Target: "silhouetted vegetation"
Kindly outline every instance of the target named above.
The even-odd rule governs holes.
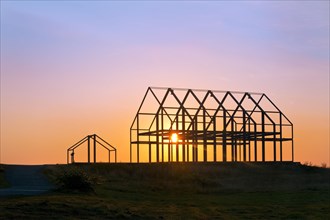
[[[327,168],[327,164],[325,163],[321,163],[321,167],[323,168]]]
[[[84,170],[79,167],[75,166],[69,166],[67,167],[63,167],[55,173],[55,181],[58,186],[58,189],[62,191],[77,192],[94,192],[94,187],[96,183],[96,178],[90,173],[88,173]]]

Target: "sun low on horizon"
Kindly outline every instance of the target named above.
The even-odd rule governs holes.
[[[266,94],[293,123],[294,131],[295,162],[309,162],[316,165],[330,164],[329,137],[329,6],[327,1],[189,1],[1,1],[1,133],[0,164],[59,164],[67,162],[67,149],[88,135],[96,134],[117,148],[117,162],[130,162],[130,129],[148,87],[203,89],[208,90],[254,92]],[[179,133],[172,133],[166,140],[174,145],[183,143]],[[101,159],[106,162],[106,152]]]
[[[177,133],[173,133],[171,136],[171,141],[174,143],[178,142],[179,138],[178,140],[178,134]]]

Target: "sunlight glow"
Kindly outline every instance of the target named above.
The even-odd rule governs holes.
[[[175,133],[174,132],[171,136],[171,141],[176,143],[178,140],[178,135]]]

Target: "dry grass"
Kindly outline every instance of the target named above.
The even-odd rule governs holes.
[[[167,190],[173,190],[177,189],[181,191],[194,192],[204,192],[239,191],[251,192],[256,191],[300,190],[309,189],[329,189],[330,181],[330,169],[315,167],[303,166],[299,164],[286,163],[282,164],[276,163],[262,163],[258,164],[252,163],[193,163],[172,163],[158,164],[108,164],[80,165],[79,167],[86,170],[90,173],[97,176],[104,181],[113,182],[119,181],[124,182],[133,182],[151,188],[155,188]]]
[[[101,164],[79,165],[75,168],[83,170],[97,180],[95,187],[96,194],[68,193],[62,193],[58,192],[36,197],[22,197],[2,199],[0,209],[0,219],[35,219],[39,217],[46,219],[330,219],[330,170],[293,164],[198,164],[174,163],[172,164]],[[66,165],[50,166],[45,173],[54,179]]]

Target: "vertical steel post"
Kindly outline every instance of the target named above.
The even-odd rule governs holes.
[[[159,116],[157,113],[156,118],[156,160],[158,164],[159,161],[159,156],[160,152],[159,151]]]
[[[171,162],[171,142],[169,139],[170,143],[168,145],[168,162]]]
[[[282,132],[283,132],[282,129],[282,114],[280,111],[279,115],[280,117],[280,121],[279,119],[280,123],[280,132],[279,130],[280,134],[280,159],[281,163],[283,159],[282,156],[282,150],[283,144],[282,146],[283,142],[282,137],[283,139]]]
[[[87,140],[88,154],[88,163],[90,163],[90,135],[87,136]]]
[[[257,133],[258,135],[257,130],[257,124],[254,124],[254,161],[257,162],[258,161],[257,156]]]
[[[262,162],[265,162],[265,114],[266,113],[262,112]]]
[[[203,108],[203,161],[206,162],[207,162],[207,139],[206,134],[207,136],[206,125],[206,111],[204,107]]]
[[[213,157],[213,161],[216,162],[217,160],[217,147],[216,149],[217,145],[216,141],[217,143],[216,134],[216,115],[214,115],[213,126],[213,153],[214,153]]]
[[[241,140],[239,140],[239,160],[241,163],[242,159],[242,147]]]
[[[196,129],[195,125],[196,125],[195,121],[191,122],[193,123],[192,126],[192,135],[193,133],[192,142],[192,161],[195,162],[195,154],[196,152],[195,153],[196,136],[195,138],[196,134]]]
[[[170,141],[171,143],[170,152],[171,150],[171,162],[173,162],[173,145],[172,141]]]
[[[186,140],[185,135],[186,134],[185,127],[185,112],[186,111],[182,110],[182,142],[183,140],[182,149],[182,161],[185,162],[186,162],[186,142],[185,144]]]
[[[149,152],[147,153],[149,153],[148,158],[149,158],[149,162],[150,164],[152,159],[151,156],[152,152],[151,145],[150,134],[149,136],[149,146],[148,144],[149,148]]]
[[[239,142],[237,138],[235,138],[235,161],[238,161],[238,150],[237,150],[239,146],[239,143],[236,142]],[[236,136],[237,128],[237,124],[232,121],[231,123],[235,124],[234,125],[234,132]]]
[[[294,160],[294,146],[293,135],[294,137],[293,130],[293,125],[291,125],[291,134],[292,148],[292,163]]]
[[[198,162],[198,144],[199,146],[198,139],[198,123],[197,118],[196,116],[195,126],[195,130],[196,128],[195,133],[195,149],[194,147],[195,155],[195,162]]]
[[[234,132],[234,124],[235,123],[231,122],[231,151],[232,161],[236,161],[236,140]]]
[[[227,141],[226,135],[227,136],[226,122],[227,124],[226,119],[226,112],[227,111],[223,110],[223,144],[222,142],[223,148],[223,162],[226,162],[227,160],[227,154],[226,156],[227,151],[226,147]]]
[[[163,107],[161,110],[161,131],[162,137],[161,135],[162,142],[161,140],[162,152],[162,162],[164,162],[164,120]]]
[[[189,147],[190,149],[190,145],[188,142],[187,147],[187,162],[190,162],[190,152]],[[189,140],[189,142],[190,142],[190,141]]]
[[[175,143],[176,153],[176,162],[179,162],[179,144],[177,143]]]
[[[246,124],[245,119],[246,121],[245,111],[243,111],[243,161],[246,162],[246,150],[247,146],[246,141]]]
[[[248,137],[249,152],[248,151],[249,157],[248,155],[249,159],[249,162],[251,162],[251,123],[249,122],[251,122],[249,118],[248,123],[248,131],[249,139]]]
[[[137,115],[137,151],[136,149],[137,153],[137,163],[139,163],[139,145],[140,143],[139,138],[140,140],[139,135],[139,112]]]
[[[274,123],[273,128],[273,133],[274,131],[273,140],[273,147],[274,159],[274,163],[276,160],[276,126]]]
[[[179,141],[177,138],[177,142],[175,143],[176,149],[176,162],[179,162]],[[180,129],[178,128],[179,124],[179,117],[176,117],[176,133],[178,138],[178,131]]]
[[[132,128],[131,126],[130,133],[130,163],[132,163]]]
[[[96,135],[95,134],[93,135],[94,141],[93,140],[94,149],[94,163],[96,163]]]

